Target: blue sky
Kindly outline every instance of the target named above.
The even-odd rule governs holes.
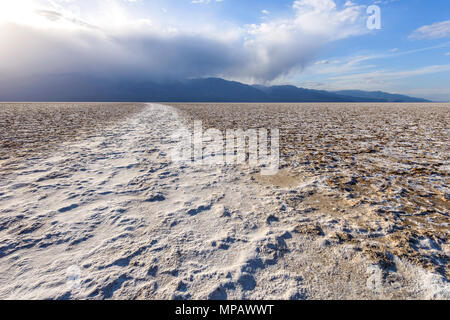
[[[373,0],[277,0],[193,0],[22,0],[18,1],[4,1],[0,6],[0,35],[8,40],[0,48],[0,72],[18,78],[31,74],[86,73],[100,76],[123,77],[150,77],[158,79],[216,76],[248,83],[281,84],[293,84],[309,88],[335,90],[346,89],[379,90],[400,93],[442,101],[450,101],[450,0]],[[368,30],[366,23],[370,15],[366,11],[369,5],[378,5],[381,13],[381,29]]]

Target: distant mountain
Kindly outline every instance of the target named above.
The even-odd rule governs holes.
[[[398,94],[392,94],[380,91],[372,91],[350,90],[343,90],[341,91],[336,91],[335,93],[342,95],[361,98],[373,99],[380,100],[384,100],[388,102],[431,102],[425,99],[412,97],[407,96]]]
[[[199,79],[187,80],[179,83],[173,87],[174,91],[181,96],[179,97],[178,101],[213,102],[217,101],[222,102],[261,102],[268,101],[269,98],[266,93],[252,86],[233,81],[228,81],[217,78],[208,78],[204,79]],[[169,95],[167,99],[172,100]]]
[[[351,96],[347,96],[330,92],[317,90],[306,89],[288,85],[282,86],[273,86],[269,87],[259,86],[255,86],[266,93],[271,101],[276,102],[359,102],[363,101],[368,102],[375,102],[379,101],[378,99],[364,98],[360,98]]]
[[[288,85],[282,86],[252,86],[233,81],[229,81],[217,78],[207,78],[178,81],[157,82],[146,80],[101,79],[83,75],[74,75],[37,76],[10,83],[0,83],[0,101],[71,101],[76,102],[87,101],[91,102],[102,101],[112,101],[121,102],[125,101],[142,102],[424,102],[428,100],[380,92],[369,92],[353,90],[334,92],[306,89]]]

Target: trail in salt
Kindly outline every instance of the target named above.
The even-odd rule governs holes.
[[[170,298],[174,295],[183,295],[184,277],[198,277],[201,284],[204,277],[216,277],[204,294],[224,295],[215,291],[221,277],[225,278],[240,264],[245,263],[246,258],[227,253],[235,241],[248,241],[252,239],[236,239],[227,235],[235,230],[227,230],[223,223],[235,209],[216,205],[221,200],[234,203],[241,213],[246,211],[242,195],[252,196],[236,184],[224,185],[222,169],[180,168],[170,162],[170,134],[182,125],[177,114],[172,108],[152,105],[139,115],[79,144],[67,144],[62,150],[47,158],[34,159],[31,164],[15,172],[1,183],[1,240],[0,244],[1,298],[96,298],[151,296]],[[81,288],[67,287],[67,275],[71,267],[80,268]],[[254,281],[250,276],[241,276],[242,287],[250,288]],[[254,227],[244,223],[239,227],[245,229]],[[237,174],[231,180],[239,178]]]

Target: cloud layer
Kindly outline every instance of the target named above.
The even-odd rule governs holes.
[[[113,11],[96,16],[91,12],[87,20],[70,11],[67,5],[76,1],[28,1],[27,20],[8,19],[6,13],[0,23],[0,38],[7,40],[0,48],[0,73],[16,77],[38,74],[80,73],[105,77],[141,77],[157,79],[218,76],[252,82],[270,81],[299,70],[311,63],[329,42],[364,33],[363,8],[350,3],[339,9],[333,0],[299,0],[293,2],[291,18],[266,20],[262,23],[239,26],[229,26],[225,29],[218,30],[209,26],[157,23],[152,19],[136,19],[121,1],[97,0],[98,6]],[[114,23],[106,18],[112,15]]]
[[[433,39],[446,38],[450,38],[450,20],[449,20],[441,22],[430,25],[423,26],[414,31],[410,36],[410,38],[415,39]]]

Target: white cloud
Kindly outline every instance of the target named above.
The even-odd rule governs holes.
[[[450,20],[449,20],[441,22],[430,25],[423,26],[414,31],[410,36],[411,39],[430,39],[445,38],[449,38],[450,36]]]
[[[275,20],[259,24],[247,25],[247,39],[244,46],[252,56],[244,70],[244,74],[251,75],[244,80],[251,82],[257,81],[261,79],[272,80],[300,70],[312,63],[317,55],[327,43],[366,32],[363,28],[363,23],[357,23],[361,19],[362,6],[347,7],[341,10],[337,9],[335,2],[331,0],[302,0],[293,2],[294,18],[285,20]]]
[[[378,53],[359,55],[353,55],[338,59],[317,61],[314,65],[310,66],[307,70],[311,75],[332,75],[336,75],[340,76],[346,74],[359,74],[376,66],[372,64],[367,63],[372,60],[388,59],[420,53],[425,51],[429,51],[438,49],[447,48],[450,46],[450,42],[446,42],[438,45],[414,49],[412,50],[401,51],[396,48],[388,51],[390,53]]]
[[[347,74],[349,75],[336,76],[330,79],[337,80],[345,80],[368,81],[382,81],[407,78],[420,75],[431,74],[435,74],[450,71],[450,64],[445,65],[435,65],[418,68],[414,69],[398,71],[385,71],[381,70],[370,72],[365,73]]]

